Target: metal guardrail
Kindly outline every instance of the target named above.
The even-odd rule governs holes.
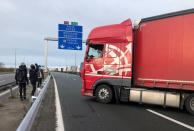
[[[5,88],[10,88],[12,86],[16,85],[16,84],[15,80],[14,82],[7,83],[2,85],[0,85],[0,91],[3,90],[7,89]]]
[[[31,107],[22,121],[16,131],[30,131],[31,128],[38,112],[40,106],[43,98],[47,90],[49,81],[51,77],[50,74],[46,79],[43,84],[44,84],[44,85],[40,93],[35,101]]]

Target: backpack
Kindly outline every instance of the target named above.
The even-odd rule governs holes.
[[[36,83],[37,81],[38,75],[36,70],[35,69],[31,69],[30,72],[30,79],[31,83]]]
[[[23,82],[25,79],[26,75],[24,74],[26,74],[25,70],[18,70],[17,75],[17,79],[19,82]]]

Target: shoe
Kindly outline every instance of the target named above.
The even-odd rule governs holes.
[[[24,97],[22,98],[26,100],[26,97]]]

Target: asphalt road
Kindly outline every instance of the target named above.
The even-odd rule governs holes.
[[[0,74],[0,86],[3,85],[10,83],[15,81],[15,74],[11,73],[12,74]]]
[[[103,104],[96,102],[94,98],[81,96],[81,80],[78,76],[69,74],[59,73],[53,73],[54,77],[55,77],[58,89],[61,106],[62,110],[62,114],[66,131],[127,131],[161,131],[187,131],[192,130],[187,128],[188,125],[190,128],[194,127],[194,117],[187,113],[186,111],[172,108],[168,108],[164,109],[163,107],[158,106],[144,105],[140,105],[137,103],[131,103],[109,104]],[[179,121],[180,123],[173,122],[164,118],[153,113],[148,111],[147,109],[159,113],[176,121]]]

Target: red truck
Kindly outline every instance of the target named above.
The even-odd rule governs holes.
[[[104,103],[108,103],[113,100],[120,101],[127,101],[159,105],[179,108],[183,109],[185,107],[187,111],[194,115],[194,9],[185,10],[143,19],[136,25],[132,25],[131,19],[129,19],[119,24],[108,25],[95,28],[89,34],[86,45],[86,52],[81,73],[82,81],[82,87],[81,91],[83,96],[95,96],[98,101]]]

